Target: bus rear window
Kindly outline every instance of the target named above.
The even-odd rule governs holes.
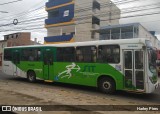
[[[4,50],[4,61],[11,61],[12,59],[12,51],[10,50]]]

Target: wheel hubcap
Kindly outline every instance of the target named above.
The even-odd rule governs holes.
[[[110,89],[111,85],[109,82],[104,82],[103,84],[103,88],[106,89]]]
[[[30,81],[31,79],[32,81],[34,76],[30,75],[29,77]]]

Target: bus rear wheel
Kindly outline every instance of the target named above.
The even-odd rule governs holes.
[[[101,92],[109,94],[113,94],[114,93],[116,89],[115,88],[115,83],[113,79],[104,77],[100,79],[98,83],[98,87]]]
[[[35,82],[36,81],[36,77],[35,72],[31,71],[30,70],[27,74],[27,78],[29,82]]]

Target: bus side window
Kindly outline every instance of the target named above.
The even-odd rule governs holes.
[[[92,48],[91,46],[91,56],[92,54],[91,58],[92,56],[92,62],[96,62],[97,60],[97,47],[93,46]]]
[[[76,58],[78,62],[82,62],[83,60],[83,56],[81,50],[78,50],[77,48],[76,53]]]
[[[33,49],[23,49],[22,52],[22,61],[39,61],[41,58],[41,50],[36,48],[31,48]]]
[[[117,45],[100,45],[98,48],[98,61],[100,62],[115,63],[119,63],[120,61],[120,47]]]
[[[105,46],[99,46],[98,49],[98,61],[101,62],[107,62],[106,57],[106,51],[105,53],[106,49]]]
[[[83,46],[81,47],[77,47],[76,50],[76,58],[78,62],[96,62],[97,56],[97,50],[96,46]]]
[[[75,62],[75,48],[73,47],[59,47],[61,48],[57,48],[56,56],[57,55],[56,57],[58,62]]]
[[[12,51],[8,49],[5,49],[4,52],[4,61],[11,61],[12,59]]]
[[[37,52],[37,60],[40,60],[41,58],[41,52],[40,48]]]

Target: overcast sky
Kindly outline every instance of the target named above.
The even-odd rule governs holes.
[[[28,20],[47,16],[47,13],[46,13],[44,8],[45,4],[48,0],[18,0],[0,0],[0,40],[4,39],[3,38],[3,35],[18,32],[12,30],[16,30],[17,27],[20,28],[21,32],[27,31],[28,32],[32,32],[32,40],[34,40],[34,38],[38,38],[38,41],[42,41],[40,42],[43,43],[43,39],[46,35],[47,36],[45,27],[43,30],[44,24],[44,19],[43,18],[32,22],[28,21],[28,24],[27,21]],[[119,8],[122,9],[122,13],[121,17],[131,16],[136,15],[146,15],[144,16],[139,16],[128,18],[124,18],[120,19],[120,24],[132,23],[139,22],[147,29],[150,31],[156,31],[156,33],[159,40],[160,38],[160,1],[158,0],[111,0],[115,3],[116,3]],[[7,26],[6,24],[10,24],[12,23],[14,19],[18,19],[19,22],[26,21],[27,22],[22,23],[20,23],[17,25],[12,25],[14,24]],[[13,3],[7,4],[3,4],[8,2],[12,2],[14,1],[19,1]],[[124,1],[130,1],[127,3],[119,4],[122,2],[126,2]],[[23,30],[21,29],[26,29],[28,28],[30,30]],[[3,13],[3,11],[7,12],[9,13]],[[33,28],[37,28],[33,30],[30,29]],[[3,26],[1,25],[6,25],[6,26],[1,27]],[[139,10],[138,12],[133,12],[136,11]],[[42,29],[37,29],[38,27]],[[158,13],[159,14],[154,14],[154,13]]]

